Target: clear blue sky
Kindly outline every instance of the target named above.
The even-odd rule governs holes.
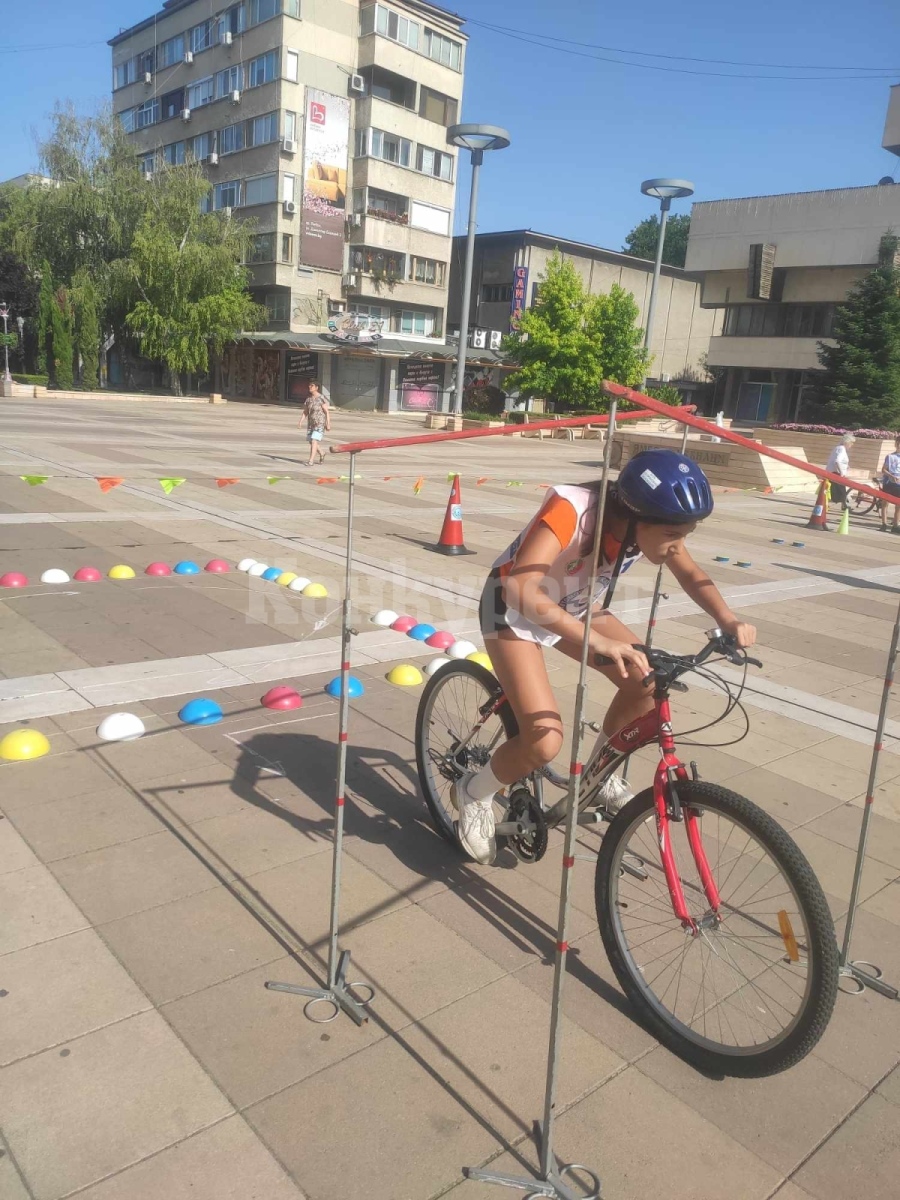
[[[763,0],[732,6],[717,0],[648,0],[627,4],[588,0],[459,0],[460,11],[474,20],[524,33],[528,42],[471,24],[464,118],[505,125],[513,136],[512,148],[489,157],[484,171],[479,221],[480,230],[526,227],[619,249],[628,230],[654,207],[638,193],[641,180],[654,174],[685,177],[695,182],[697,199],[870,184],[898,169],[900,161],[880,148],[889,84],[900,81],[900,5],[893,0]],[[2,179],[35,167],[34,134],[57,97],[90,108],[109,96],[109,35],[162,7],[151,0],[6,0],[0,33],[4,118]],[[696,71],[830,77],[805,83],[788,79],[729,79],[644,69],[581,56],[624,56],[570,45],[566,54],[550,48],[549,37],[665,55],[759,63],[812,65],[813,71],[782,71],[628,55],[634,62]],[[866,74],[862,70],[834,71],[838,67],[882,67],[890,78],[838,81],[836,76]],[[457,229],[468,201],[467,171],[461,181]]]

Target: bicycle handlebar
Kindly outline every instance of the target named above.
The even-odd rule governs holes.
[[[714,654],[719,653],[735,666],[751,665],[762,668],[762,662],[749,656],[732,635],[724,634],[718,628],[707,633],[708,644],[696,655],[675,655],[663,650],[634,643],[634,647],[645,654],[651,667],[651,672],[643,681],[645,686],[655,683],[669,686],[682,675],[703,664]],[[595,666],[613,665],[613,660],[607,656],[598,654],[593,659]]]

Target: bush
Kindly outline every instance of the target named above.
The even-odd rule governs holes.
[[[683,402],[681,393],[677,388],[669,384],[663,384],[657,387],[647,389],[646,394],[658,400],[663,403],[676,407],[681,406]]]
[[[861,428],[853,430],[843,426],[834,426],[818,424],[790,423],[780,423],[770,426],[774,429],[805,433],[840,436],[851,431],[858,438],[876,440],[894,440],[898,435],[897,431]]]
[[[464,410],[461,414],[464,420],[476,421],[486,423],[498,418],[492,414],[487,412]]]
[[[42,386],[46,387],[48,384],[48,376],[39,374],[29,375],[31,374],[20,374],[12,373],[13,380],[18,383],[28,385]]]

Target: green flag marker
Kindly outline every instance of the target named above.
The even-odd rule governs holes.
[[[168,495],[177,487],[186,482],[185,478],[169,477],[159,478],[158,481],[164,492]]]
[[[45,483],[50,477],[45,475],[23,475],[19,477],[30,486],[37,486]]]

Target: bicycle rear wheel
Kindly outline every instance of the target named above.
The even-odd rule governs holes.
[[[721,900],[717,916],[710,909],[688,844],[685,823],[670,822],[671,841],[688,908],[700,932],[685,930],[673,911],[660,857],[652,788],[640,793],[621,810],[605,835],[598,858],[595,886],[598,919],[604,946],[620,984],[651,1031],[674,1052],[700,1068],[714,1073],[756,1078],[786,1070],[807,1055],[825,1031],[835,1003],[838,980],[838,954],[831,915],[816,876],[797,845],[775,821],[746,798],[710,783],[688,782],[678,784],[679,800],[698,813],[703,844]]]
[[[458,846],[454,825],[456,810],[450,798],[451,784],[467,770],[477,769],[486,764],[494,750],[504,740],[517,735],[518,728],[514,714],[506,700],[486,720],[473,737],[468,737],[482,719],[482,714],[500,699],[502,690],[495,676],[479,664],[464,659],[446,664],[431,677],[421,697],[416,719],[416,756],[421,791],[438,831],[449,841]]]
[[[872,512],[878,502],[876,498],[868,495],[857,490],[848,491],[847,502],[852,514],[858,516],[862,516]]]

